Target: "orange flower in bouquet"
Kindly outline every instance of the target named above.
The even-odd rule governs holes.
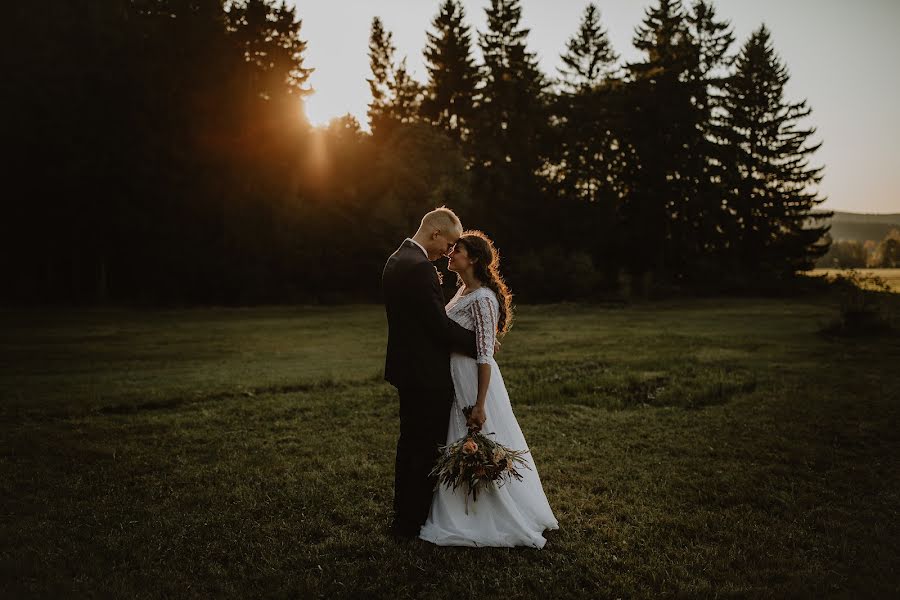
[[[438,477],[438,485],[443,485],[454,490],[461,486],[466,487],[466,513],[468,506],[468,497],[470,493],[473,501],[477,501],[478,492],[489,486],[499,487],[513,479],[522,480],[522,476],[517,467],[531,468],[524,457],[528,450],[512,450],[493,440],[479,430],[470,427],[465,435],[458,440],[441,448],[441,454],[430,475]],[[467,418],[472,410],[472,406],[462,409]]]

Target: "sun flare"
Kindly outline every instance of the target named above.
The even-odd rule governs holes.
[[[307,118],[311,125],[315,127],[323,127],[328,125],[330,121],[351,112],[349,107],[340,102],[337,102],[320,92],[313,92],[304,99],[303,107]]]

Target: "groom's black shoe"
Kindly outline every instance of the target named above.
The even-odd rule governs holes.
[[[391,535],[396,541],[405,540],[412,540],[417,538],[421,528],[418,526],[412,526],[404,524],[394,523],[391,527]]]

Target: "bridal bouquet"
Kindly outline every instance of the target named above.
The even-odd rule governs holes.
[[[501,485],[513,479],[522,480],[522,476],[517,469],[517,465],[530,469],[524,457],[528,450],[512,450],[493,440],[479,431],[469,427],[468,433],[454,443],[441,447],[441,456],[429,475],[438,477],[439,483],[454,490],[463,485],[467,485],[466,502],[466,514],[469,492],[476,502],[479,490],[490,485]],[[472,410],[472,406],[462,409],[467,419]]]

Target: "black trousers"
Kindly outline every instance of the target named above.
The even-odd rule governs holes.
[[[403,388],[398,390],[400,401],[400,436],[398,441],[395,465],[393,531],[401,535],[416,535],[428,516],[436,479],[428,476],[438,457],[438,448],[446,442],[453,391],[446,389]]]

